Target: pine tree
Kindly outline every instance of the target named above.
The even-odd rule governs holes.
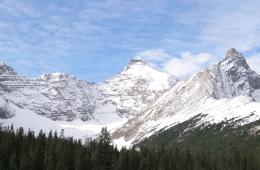
[[[9,128],[5,130],[5,134],[3,136],[2,134],[0,150],[1,155],[0,159],[1,163],[1,165],[3,168],[4,169],[9,169],[10,163],[10,158],[12,154],[15,144],[15,134],[13,128],[13,126],[12,125],[10,130]]]
[[[108,132],[106,127],[103,127],[99,136],[99,140],[98,145],[96,150],[91,158],[92,166],[93,169],[102,169],[107,170],[111,169],[112,165],[112,161],[113,149],[111,145],[111,140],[110,133]]]
[[[129,150],[129,154],[128,169],[131,170],[137,170],[139,168],[140,160],[139,155],[136,151],[136,147],[135,145]]]
[[[169,159],[167,152],[163,152],[162,154],[161,152],[160,162],[159,160],[158,170],[168,170],[169,168],[169,161],[168,157]]]
[[[104,127],[101,129],[101,132],[99,136],[99,143],[106,144],[106,145],[110,145],[111,143],[111,138],[110,134],[107,129],[108,128]]]
[[[128,163],[129,159],[128,150],[124,147],[122,147],[120,151],[119,158],[119,163],[116,169],[119,170],[128,170]]]
[[[184,158],[185,160],[184,161],[185,169],[190,170],[192,170],[193,164],[192,156],[191,156],[189,148],[188,148],[186,152],[186,154]]]
[[[81,140],[79,140],[76,144],[75,152],[74,156],[75,155],[74,159],[75,165],[75,170],[83,170],[84,168],[84,159],[85,155],[84,153],[84,149],[81,143]]]
[[[119,151],[117,147],[117,145],[116,145],[113,150],[112,163],[112,169],[116,169],[117,165],[118,167],[119,162],[119,158],[120,154],[119,156]]]
[[[33,170],[44,170],[45,168],[45,163],[44,165],[45,159],[45,152],[46,138],[45,134],[41,130],[38,135],[38,137],[37,137],[34,145],[32,146],[31,151],[31,161],[30,159],[31,164],[30,169]]]
[[[56,169],[57,164],[58,160],[57,151],[58,140],[57,136],[55,137],[50,141],[48,142],[50,142],[47,150],[46,165],[46,170],[51,170]]]

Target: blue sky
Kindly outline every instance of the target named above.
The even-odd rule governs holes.
[[[252,69],[260,74],[260,1],[256,0],[218,0],[214,1],[202,0],[140,0],[87,0],[83,1],[79,0],[36,1],[32,0],[0,0],[0,61],[12,66],[20,75],[27,75],[33,77],[38,77],[44,73],[64,72],[77,76],[80,80],[100,82],[115,75],[125,67],[130,59],[137,55],[141,56],[155,69],[171,73],[181,78],[187,77],[203,68],[223,59],[227,50],[232,47],[243,53]]]

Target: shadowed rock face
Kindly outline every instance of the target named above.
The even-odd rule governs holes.
[[[235,48],[233,48],[229,49],[226,53],[226,57],[224,58],[227,58],[232,55],[238,55],[239,54]]]
[[[255,72],[251,70],[246,61],[246,60],[242,54],[237,52],[234,48],[229,49],[227,52],[224,60],[217,64],[210,67],[209,69],[212,75],[214,86],[214,95],[216,99],[223,98],[229,98],[240,95],[245,96],[251,96],[251,93],[255,90],[260,88],[260,76],[255,73]]]
[[[135,64],[138,63],[143,64],[147,64],[141,57],[137,56],[136,56],[130,60],[128,64],[129,65]]]
[[[8,110],[7,110],[4,108],[0,107],[0,118],[2,119],[6,119],[12,117]]]
[[[5,119],[10,118],[14,115],[14,111],[10,108],[7,101],[3,99],[1,95],[0,97],[0,119]]]
[[[4,63],[0,63],[0,75],[17,75],[17,74],[12,67],[8,66]]]

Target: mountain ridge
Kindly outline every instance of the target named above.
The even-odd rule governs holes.
[[[54,120],[64,120],[71,121],[79,118],[84,121],[95,119],[100,122],[96,116],[96,112],[103,114],[107,114],[107,110],[116,114],[120,117],[127,117],[133,115],[137,111],[145,107],[148,103],[156,98],[162,91],[167,89],[179,80],[176,77],[154,70],[143,60],[139,57],[133,57],[123,71],[111,78],[101,83],[92,83],[80,80],[75,76],[64,73],[43,74],[38,78],[32,78],[18,75],[13,68],[4,64],[1,64],[0,71],[0,89],[2,86],[1,94],[6,100],[15,104],[22,108],[27,108],[38,114],[45,116]],[[156,78],[152,76],[148,76],[148,74],[158,74],[160,78]],[[148,96],[151,90],[153,95]]]
[[[179,82],[174,86],[168,90],[159,98],[148,106],[145,110],[138,113],[127,122],[120,128],[116,130],[113,134],[115,141],[123,141],[133,143],[139,142],[153,134],[158,132],[163,129],[176,126],[177,124],[190,119],[195,116],[200,114],[204,115],[201,122],[198,123],[198,127],[202,122],[213,123],[213,122],[218,123],[226,117],[229,119],[237,118],[234,119],[243,119],[246,117],[250,117],[251,121],[255,119],[259,119],[260,111],[260,104],[253,101],[259,101],[259,94],[260,76],[250,69],[243,55],[239,53],[234,49],[230,49],[226,54],[225,58],[220,62],[200,71],[192,76],[188,79]],[[243,114],[239,109],[247,112]],[[254,94],[254,93],[258,93],[258,97]],[[252,116],[251,112],[255,112]],[[243,124],[242,120],[240,123]],[[235,117],[230,117],[231,115]]]
[[[137,56],[131,59],[123,70],[116,75],[100,83],[87,82],[80,80],[75,76],[64,73],[43,74],[38,78],[32,78],[15,74],[16,72],[9,66],[4,66],[0,67],[6,72],[0,75],[0,101],[1,99],[0,108],[2,109],[0,123],[6,126],[14,122],[18,125],[29,127],[31,122],[25,121],[27,124],[19,121],[25,118],[35,120],[35,124],[31,124],[31,126],[39,126],[38,129],[42,126],[46,129],[66,129],[67,133],[78,138],[84,138],[92,136],[97,133],[97,127],[106,126],[110,127],[113,138],[116,144],[128,145],[139,142],[148,137],[161,131],[166,130],[199,115],[201,116],[196,127],[204,123],[207,124],[218,123],[224,120],[235,121],[238,126],[260,119],[260,76],[249,67],[243,55],[232,48],[228,50],[223,60],[200,71],[189,78],[180,81],[177,77],[154,70],[141,58]],[[41,121],[45,122],[45,126]]]

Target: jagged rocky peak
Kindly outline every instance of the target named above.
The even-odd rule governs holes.
[[[136,56],[134,57],[129,61],[127,66],[125,67],[124,71],[126,71],[138,68],[141,69],[145,67],[143,66],[150,66],[145,62],[147,61],[144,61],[140,56]]]
[[[229,60],[234,60],[241,59],[245,60],[243,55],[236,50],[235,48],[233,48],[229,49],[226,53],[226,55],[224,61]]]
[[[227,51],[227,52],[224,60],[215,65],[214,65],[209,69],[213,76],[214,90],[214,95],[217,99],[224,98],[231,98],[237,96],[251,96],[251,93],[256,90],[260,88],[260,76],[256,74],[253,70],[251,70],[244,57],[241,53],[237,52],[237,50],[233,48]]]
[[[226,53],[225,60],[224,58],[223,63],[228,64],[232,64],[232,65],[234,64],[239,67],[243,67],[248,70],[249,68],[250,70],[249,66],[246,61],[245,57],[234,48],[229,49]]]
[[[229,49],[226,53],[226,58],[232,55],[239,55],[239,54],[235,48],[233,48]]]
[[[226,53],[226,55],[224,61],[229,60],[239,60],[240,59],[245,60],[244,56],[240,53],[234,48],[229,49]]]
[[[17,71],[16,73],[13,68],[9,66],[4,63],[0,63],[0,75],[17,75]]]
[[[46,74],[44,74],[40,76],[41,81],[42,80],[49,81],[59,81],[65,79],[76,79],[76,78],[75,76],[64,73],[60,73],[56,72],[58,73]]]
[[[128,65],[134,65],[138,64],[139,65],[146,65],[147,64],[140,56],[136,56],[134,57],[129,61]]]

